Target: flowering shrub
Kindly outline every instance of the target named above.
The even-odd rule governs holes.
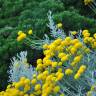
[[[38,59],[36,68],[35,68],[33,72],[33,68],[29,65],[28,66],[27,59],[26,60],[27,53],[25,52],[21,52],[20,56],[17,55],[18,58],[16,59],[13,58],[12,64],[9,71],[10,75],[10,80],[13,83],[8,85],[6,91],[4,91],[0,92],[0,96],[87,96],[95,96],[96,94],[96,61],[95,63],[96,55],[96,33],[92,36],[90,36],[90,34],[88,30],[84,30],[79,32],[73,31],[69,33],[69,36],[66,36],[62,28],[62,23],[60,23],[55,26],[54,22],[53,22],[51,17],[51,13],[49,13],[49,25],[48,25],[51,30],[51,36],[53,37],[52,41],[47,35],[44,36],[46,36],[45,40],[39,40],[39,42],[43,41],[39,45],[40,49],[42,46],[43,52],[45,57],[42,59]],[[20,31],[18,33],[17,41],[26,40],[31,40],[24,32]],[[29,30],[27,34],[32,35],[32,30]],[[39,47],[33,43],[34,39],[31,43],[35,45],[33,46],[37,48]],[[58,29],[60,33],[58,35]],[[38,43],[38,40],[37,42],[34,43]]]
[[[44,53],[45,57],[42,59],[38,59],[37,61],[37,65],[36,69],[37,71],[33,74],[32,79],[30,79],[27,77],[22,76],[18,82],[12,82],[12,84],[8,85],[8,86],[5,92],[3,90],[0,94],[0,96],[65,96],[63,95],[68,96],[66,95],[73,96],[83,96],[86,94],[89,96],[90,96],[89,94],[92,94],[94,96],[95,92],[94,93],[95,88],[95,84],[92,88],[91,85],[96,83],[95,77],[96,73],[92,78],[92,81],[90,75],[93,75],[93,71],[94,73],[96,71],[95,61],[95,52],[94,54],[96,46],[94,46],[94,43],[91,43],[92,42],[95,42],[96,38],[94,37],[88,37],[90,36],[88,30],[84,30],[82,33],[83,37],[84,35],[84,40],[82,37],[82,43],[77,37],[76,39],[69,37],[64,38],[66,39],[61,39],[59,38],[53,41],[52,43],[43,45]],[[90,42],[90,43],[87,43],[91,46],[86,45],[85,38],[92,38],[92,40],[88,39]],[[21,61],[24,62],[27,60],[23,58]],[[91,86],[91,90],[91,91],[88,92],[89,88],[90,89]],[[26,57],[26,56],[27,55],[23,56]],[[91,56],[93,57],[90,57]]]

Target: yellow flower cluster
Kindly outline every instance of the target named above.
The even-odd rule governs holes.
[[[26,38],[27,35],[22,31],[19,31],[18,34],[17,41],[20,41]],[[28,33],[30,35],[33,33],[32,30],[29,30]]]
[[[90,47],[93,47],[91,48],[96,49],[96,33],[92,36],[94,37],[91,37],[89,31],[87,30],[83,30],[82,34],[84,38],[84,43],[90,45]]]
[[[85,65],[81,65],[79,69],[75,75],[74,78],[75,79],[81,78],[80,77],[84,72],[86,70],[86,66]]]
[[[20,41],[26,38],[26,34],[21,31],[19,31],[18,34],[17,41]]]
[[[42,60],[43,61],[38,63],[37,61],[38,66],[37,64],[37,69],[41,71],[48,67],[49,65],[52,70],[53,70],[59,67],[62,68],[62,66],[66,64],[66,62],[70,60],[70,58],[74,58],[73,59],[70,65],[71,65],[70,67],[70,68],[65,69],[65,73],[66,75],[70,75],[75,72],[73,71],[75,70],[73,70],[75,66],[79,63],[83,56],[83,54],[87,53],[88,51],[89,53],[89,49],[84,46],[78,39],[71,39],[70,37],[66,37],[64,40],[60,39],[58,39],[53,42],[49,45],[46,44],[42,47],[45,49],[44,52],[45,58]],[[58,59],[57,61],[59,62],[54,61],[54,63],[51,59],[51,58],[55,58],[54,57]],[[71,68],[72,65],[73,68]],[[40,59],[39,61],[41,61]]]
[[[84,0],[85,5],[87,5],[93,2],[93,0]]]
[[[32,80],[30,80],[24,77],[21,77],[20,81],[19,82],[15,82],[11,85],[8,86],[5,93],[3,90],[0,94],[0,96],[49,96],[49,94],[55,94],[60,93],[60,86],[56,84],[57,81],[62,79],[63,75],[64,74],[58,71],[55,75],[55,73],[50,74],[48,71],[44,71],[43,73],[39,73],[38,75],[34,76]],[[64,96],[65,95],[61,93],[60,96]],[[56,77],[57,75],[57,79]]]
[[[81,74],[83,74],[86,68],[86,66],[84,65],[80,66],[79,71],[77,68],[76,70],[78,64],[82,59],[84,53],[88,52],[86,47],[77,39],[73,39],[69,37],[67,37],[63,40],[59,38],[55,40],[50,44],[46,44],[43,46],[44,50],[44,55],[46,56],[42,59],[38,59],[37,61],[37,65],[36,70],[37,70],[36,74],[33,75],[33,79],[31,80],[28,79],[24,77],[21,77],[20,81],[16,82],[13,82],[13,84],[8,86],[5,92],[1,92],[0,95],[1,96],[45,96],[54,95],[59,94],[59,96],[64,96],[64,95],[61,90],[62,90],[59,84],[57,83],[64,79],[64,74],[68,76],[72,75],[72,74],[74,75],[73,78],[77,79],[79,78]],[[21,32],[22,33],[17,33],[20,35],[23,33]],[[70,60],[71,64],[67,62],[69,62]],[[74,68],[76,69],[74,72]],[[76,72],[77,70],[77,74]],[[79,77],[78,75],[79,73]]]

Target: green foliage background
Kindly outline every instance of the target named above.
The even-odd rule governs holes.
[[[26,46],[17,42],[16,43],[16,38],[18,30],[22,30],[26,31],[28,29],[32,28],[35,34],[41,38],[43,37],[44,33],[47,33],[49,36],[49,30],[46,25],[48,23],[47,14],[50,9],[53,13],[54,19],[56,23],[62,22],[64,26],[64,30],[67,32],[70,30],[75,30],[86,29],[84,28],[90,29],[90,31],[94,33],[96,29],[96,25],[95,16],[89,8],[90,7],[85,6],[83,2],[83,0],[0,0],[0,90],[4,89],[6,87],[8,78],[7,70],[9,66],[10,62],[10,58],[11,58],[16,55],[16,53],[21,51],[26,50],[30,51],[29,58],[29,62],[31,58],[33,61],[31,62],[34,62],[34,58],[36,59],[37,56],[38,59],[41,55],[43,53],[35,49],[35,51],[30,48],[29,48]],[[40,55],[36,56],[34,56],[34,52],[37,52]]]

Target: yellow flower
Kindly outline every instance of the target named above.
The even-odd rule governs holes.
[[[37,81],[36,79],[32,79],[31,82],[34,86],[35,85]]]
[[[93,0],[84,0],[85,5],[87,5],[93,2]]]
[[[76,75],[75,73],[74,79],[76,79],[76,80],[80,78],[80,74],[78,72]]]
[[[52,91],[52,87],[47,87],[45,91],[45,93],[50,94]]]
[[[84,71],[82,68],[80,68],[77,73],[82,74]]]
[[[71,37],[66,37],[65,40],[69,42],[71,41]]]
[[[51,81],[51,80],[53,76],[51,73],[50,75],[49,75],[46,77],[46,81]]]
[[[62,66],[63,65],[61,61],[60,63],[59,61],[58,66]]]
[[[74,63],[73,61],[70,65],[73,67],[76,65],[75,61]]]
[[[33,74],[33,78],[36,78],[36,74]]]
[[[44,83],[46,84],[43,84],[42,89],[46,89],[47,88],[49,84],[48,83]]]
[[[48,44],[44,44],[43,47],[43,49],[47,49],[48,48]]]
[[[50,44],[49,46],[50,50],[54,51],[55,47],[56,48],[55,44]]]
[[[86,66],[85,65],[81,65],[80,68],[81,69],[85,70],[86,68]]]
[[[37,91],[41,89],[41,85],[40,84],[36,84],[34,89],[36,90],[34,91]]]
[[[64,62],[68,60],[69,55],[65,55],[67,56],[63,56],[61,59],[62,62]]]
[[[40,63],[42,64],[42,59],[38,59],[37,62],[37,64],[41,64]]]
[[[21,88],[21,85],[18,81],[15,85],[15,87],[17,90],[20,86]]]
[[[88,39],[89,42],[93,42],[93,37],[89,37],[89,41]]]
[[[92,91],[88,91],[87,96],[92,96]]]
[[[63,40],[59,38],[55,40],[54,43],[55,45],[59,45],[62,41]]]
[[[46,60],[43,65],[50,66],[48,65],[52,65],[52,61],[47,59]]]
[[[24,88],[24,93],[30,90],[31,89],[30,85],[25,85]]]
[[[17,41],[20,41],[26,38],[26,34],[25,33],[21,33],[17,38]]]
[[[85,42],[83,43],[88,43],[89,37],[85,37],[83,41]]]
[[[40,95],[42,92],[43,91],[39,90],[33,93],[36,95],[39,95],[40,96]]]
[[[76,56],[74,59],[74,63],[75,61],[76,63],[80,61],[82,56],[83,55],[78,55],[80,56]]]
[[[52,90],[56,93],[58,93],[60,91],[60,87],[58,86],[54,86],[56,87]]]
[[[43,75],[41,72],[39,75],[38,73],[37,79],[40,80],[42,79]]]
[[[70,69],[66,69],[65,72],[66,75],[71,75],[73,72],[74,71]]]
[[[72,35],[76,35],[78,33],[76,31],[72,31],[71,33]]]
[[[57,26],[57,28],[62,28],[62,23],[58,23]]]
[[[62,72],[62,68],[58,68],[58,72]]]
[[[84,37],[89,37],[90,35],[90,33],[86,33],[85,32]]]
[[[36,69],[38,70],[42,70],[43,66],[43,64],[38,64]]]
[[[58,81],[56,77],[53,77],[52,80],[53,82],[57,82]]]
[[[23,32],[22,31],[18,31],[18,35],[21,35]]]
[[[59,53],[58,56],[60,58],[64,57],[65,55],[66,57],[66,54],[62,52],[63,53]]]
[[[78,49],[76,48],[81,48],[82,47],[82,43],[80,42],[79,42],[75,44],[74,47],[74,48]]]
[[[8,84],[7,89],[11,87],[11,85],[9,85]]]
[[[18,68],[19,66],[18,62],[17,64],[14,65],[15,68]]]
[[[58,72],[57,72],[56,76],[57,74],[57,80],[62,80],[62,79],[64,75],[64,73]]]
[[[32,30],[29,30],[28,33],[30,35],[34,34],[33,33]]]
[[[52,62],[52,67],[57,67],[58,63],[56,62]]]
[[[19,94],[21,95],[19,96],[23,96],[24,94],[25,93],[21,91]]]
[[[49,73],[47,70],[43,72],[44,75],[48,75]]]
[[[88,31],[90,30],[83,30],[82,33],[83,35],[90,32]]]
[[[24,82],[26,84],[30,84],[30,79],[25,79]]]
[[[94,90],[96,86],[96,85],[92,85],[91,87],[91,91],[95,91]]]
[[[96,48],[96,42],[94,42],[93,46]]]
[[[87,47],[85,50],[86,53],[89,53],[90,51],[89,47],[88,49]]]
[[[75,47],[72,47],[70,50],[71,54],[75,54],[77,50]]]
[[[40,96],[48,96],[47,93],[44,93]]]

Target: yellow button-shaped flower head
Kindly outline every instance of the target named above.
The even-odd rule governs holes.
[[[52,67],[54,67],[52,68],[57,67],[58,63],[56,62],[52,62]]]
[[[88,31],[90,30],[83,30],[82,33],[83,35],[90,32]]]
[[[32,79],[31,82],[34,86],[35,85],[37,81],[36,79]]]
[[[35,91],[40,90],[41,89],[41,85],[40,84],[36,84],[35,87]]]
[[[56,94],[57,93],[60,91],[60,86],[55,86],[53,90]]]
[[[26,38],[26,34],[25,33],[21,33],[17,38],[17,41],[20,41]]]
[[[64,73],[58,72],[57,73],[57,80],[62,80],[62,79],[64,75]]]
[[[76,35],[78,33],[76,31],[72,31],[71,33],[72,35]]]
[[[30,29],[28,32],[29,35],[32,35],[33,33],[32,29],[31,31]]]
[[[74,59],[74,63],[75,61],[76,63],[80,61],[82,56],[83,55],[78,55],[80,56],[76,56]]]
[[[80,78],[81,74],[77,73],[76,75],[75,73],[74,79],[76,79],[76,80]]]
[[[18,35],[21,35],[23,32],[22,31],[18,31]]]
[[[62,23],[58,23],[57,26],[57,28],[62,28]]]
[[[69,69],[66,69],[65,72],[66,75],[71,75],[73,73],[73,69],[72,71],[69,67]]]

